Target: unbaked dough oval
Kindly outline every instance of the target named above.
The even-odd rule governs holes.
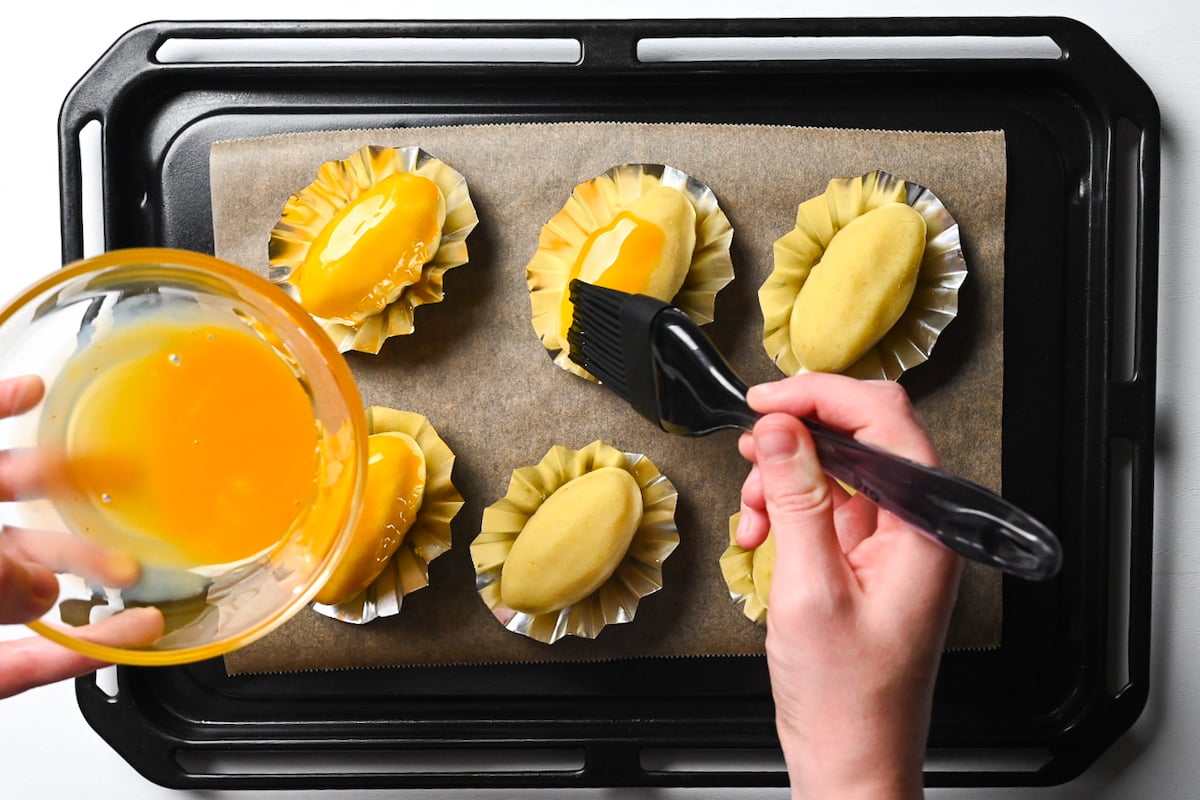
[[[852,220],[836,234],[802,286],[793,305],[790,322],[790,344],[799,363],[807,370],[819,372],[839,372],[849,367],[881,339],[901,317],[913,295],[925,247],[926,223],[921,214],[905,203],[894,202],[882,205]]]
[[[546,614],[569,606],[598,590],[612,574],[625,555],[642,519],[643,508],[641,492],[636,480],[626,470],[616,467],[604,467],[569,481],[547,498],[529,519],[513,544],[504,564],[500,582],[502,600],[509,608],[528,614]]]

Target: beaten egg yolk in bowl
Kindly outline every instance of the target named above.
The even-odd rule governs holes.
[[[44,401],[11,425],[0,445],[9,450],[34,445],[45,471],[39,496],[19,499],[31,516],[21,524],[28,550],[59,574],[60,594],[53,608],[29,627],[56,641],[95,658],[126,664],[169,664],[202,660],[250,643],[277,627],[312,599],[345,551],[361,504],[366,470],[366,425],[360,397],[346,362],[308,314],[277,287],[246,270],[201,254],[158,248],[119,250],[69,266],[32,288],[0,314],[0,376],[39,374],[46,388]],[[143,606],[162,613],[162,635],[108,640],[76,627]],[[95,569],[96,554],[135,565],[132,581],[114,582]]]

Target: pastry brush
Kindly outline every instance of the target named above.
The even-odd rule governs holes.
[[[751,430],[759,415],[745,402],[748,388],[698,326],[676,307],[653,298],[596,286],[574,279],[569,288],[574,313],[568,335],[569,357],[644,416],[669,433],[696,437],[729,428]],[[804,419],[825,471],[890,513],[963,556],[1023,578],[1042,580],[1056,575],[1062,563],[1061,545],[1045,525],[992,491],[946,472],[899,457],[840,433],[814,420]]]

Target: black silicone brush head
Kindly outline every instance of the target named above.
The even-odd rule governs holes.
[[[639,413],[660,425],[660,411],[656,377],[656,366],[652,343],[655,338],[656,320],[662,312],[672,310],[671,306],[651,297],[631,294],[594,285],[575,279],[568,285],[574,310],[572,324],[568,331],[569,357],[611,390],[631,404]]]
[[[624,358],[622,350],[621,309],[626,297],[623,293],[594,286],[576,279],[569,283],[570,299],[574,310],[572,322],[567,335],[570,359],[621,396],[627,397],[624,370]]]
[[[681,435],[702,435],[727,427],[749,428],[756,417],[745,404],[746,387],[696,324],[677,308],[645,295],[632,295],[574,280],[569,287],[575,311],[568,335],[569,357],[662,429]]]

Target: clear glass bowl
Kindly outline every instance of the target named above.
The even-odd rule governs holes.
[[[18,495],[0,506],[5,552],[49,566],[59,577],[59,598],[43,617],[28,624],[40,634],[84,654],[110,662],[140,665],[164,665],[196,661],[219,655],[262,637],[309,603],[345,549],[358,514],[365,474],[366,424],[360,396],[348,366],[329,338],[302,308],[277,287],[249,271],[203,254],[159,248],[118,250],[64,267],[23,293],[0,311],[0,380],[26,375],[41,376],[47,395],[31,409],[0,421],[0,448],[14,468],[8,475],[36,474],[38,479],[0,489]],[[284,375],[305,431],[308,399],[316,427],[311,493],[296,502],[297,516],[250,547],[257,551],[231,559],[197,541],[189,559],[164,559],[147,547],[98,502],[84,523],[54,486],[65,486],[71,463],[66,427],[87,391],[61,390],[80,362],[79,354],[146,319],[149,315],[189,326],[215,324],[253,335],[253,346],[262,343],[273,368],[275,355],[294,374],[302,393]],[[225,392],[206,407],[233,416],[250,404],[270,404],[271,399]],[[91,351],[88,370],[101,374],[121,360]],[[204,496],[202,487],[184,499],[199,511],[219,499]],[[153,343],[158,328],[142,326],[130,341]],[[250,497],[276,476],[254,473]],[[137,606],[157,609],[162,615],[162,634],[152,611],[120,616]],[[137,431],[137,420],[122,423]]]

